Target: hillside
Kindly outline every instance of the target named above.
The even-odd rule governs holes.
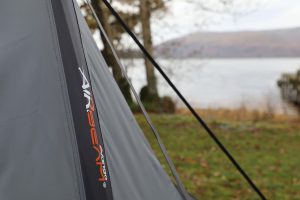
[[[240,58],[263,57],[300,57],[300,28],[296,28],[292,29],[287,29],[263,31],[254,31],[232,32],[200,32],[189,35],[162,43],[156,47],[156,54],[161,57],[184,58]]]

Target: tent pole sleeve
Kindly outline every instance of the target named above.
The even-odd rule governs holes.
[[[161,150],[165,158],[174,177],[178,185],[179,189],[185,200],[189,200],[190,198],[176,170],[175,166],[167,152],[166,148],[162,141],[158,132],[153,123],[144,106],[139,96],[131,82],[123,65],[119,58],[113,45],[105,31],[98,17],[97,16],[95,11],[93,7],[90,2],[85,0],[87,5],[89,6],[96,20],[100,30],[103,34],[104,38],[108,43],[118,64],[121,69],[123,74],[129,85],[136,99],[138,104],[140,107],[145,118],[151,129],[154,134],[154,135],[157,140]]]
[[[169,78],[160,66],[145,48],[123,20],[120,16],[110,4],[107,0],[102,0],[106,6],[116,18],[125,30],[131,37],[138,46],[142,52],[149,60],[160,73],[179,97],[187,107],[196,119],[200,124],[206,131],[217,145],[232,163],[240,173],[243,177],[262,200],[265,200],[266,198],[259,188],[256,185],[231,154],[215,134],[209,127],[203,119],[199,116],[195,110],[185,98],[170,79]]]

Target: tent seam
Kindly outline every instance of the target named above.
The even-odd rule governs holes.
[[[76,10],[74,0],[72,0],[72,4],[74,8],[74,12],[76,19],[76,21],[80,38],[80,42],[82,47],[82,51],[84,60],[84,64],[86,65],[87,73],[90,80],[91,89],[93,98],[94,98],[94,94],[92,77],[90,74],[90,70],[87,59],[87,55],[88,55],[85,49],[83,42],[82,33],[79,22],[78,15],[77,11]],[[100,130],[99,135],[103,138],[103,133],[102,126],[98,109],[98,105],[95,100],[94,104],[95,104],[96,115],[98,119],[99,127]],[[105,144],[105,141],[103,140],[103,145],[106,152],[107,153],[108,153],[107,151],[108,149]],[[107,162],[106,161],[108,172],[110,168],[110,164]],[[111,187],[111,193],[113,199],[113,187]],[[110,183],[112,184],[111,176],[109,176]]]

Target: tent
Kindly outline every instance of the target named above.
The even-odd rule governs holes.
[[[0,200],[7,200],[113,200],[180,200],[184,198],[158,161],[129,108],[97,47],[75,0],[1,0],[0,5],[0,140]]]
[[[15,200],[19,199],[30,200],[145,200],[193,200],[184,187],[174,166],[160,138],[135,90],[131,89],[143,113],[155,136],[173,175],[176,183],[171,180],[156,157],[143,133],[130,110],[94,40],[75,0],[1,0],[0,5],[0,154],[0,200]],[[218,138],[180,92],[155,60],[144,47],[107,0],[102,0],[120,24],[191,112],[195,118],[258,196],[262,199],[267,199],[264,195]],[[128,78],[90,2],[87,2],[94,15],[100,30],[111,48],[123,72],[124,78]]]

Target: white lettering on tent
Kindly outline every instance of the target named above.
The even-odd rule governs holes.
[[[86,109],[88,113],[90,107],[91,101],[91,94],[89,90],[87,89],[90,89],[90,84],[87,78],[84,73],[84,71],[80,68],[78,68],[82,75],[82,78],[83,82],[82,87],[84,94],[84,96],[87,100]]]
[[[88,120],[90,131],[91,142],[94,150],[95,151],[97,155],[95,159],[95,163],[98,168],[99,172],[99,174],[98,181],[102,183],[103,183],[103,187],[106,188],[106,181],[108,181],[108,172],[106,168],[106,165],[104,152],[103,148],[100,143],[99,140],[96,128],[95,120],[94,117],[95,107],[91,90],[91,86],[84,72],[81,68],[78,68],[80,72],[82,75],[82,82],[83,80],[82,86],[83,94],[87,101],[86,107]]]

